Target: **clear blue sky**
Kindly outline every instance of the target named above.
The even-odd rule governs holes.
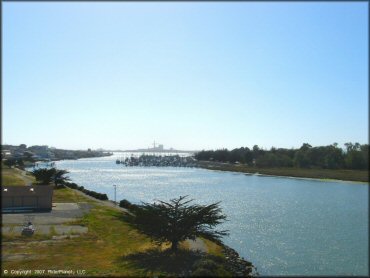
[[[3,144],[45,144],[59,148],[80,149],[92,148],[123,149],[147,147],[155,140],[167,147],[186,149],[233,148],[257,144],[265,148],[276,147],[298,147],[307,142],[314,146],[350,142],[368,143],[368,2],[348,3],[302,3],[254,3],[250,2],[218,3],[173,2],[111,3],[16,3],[4,2],[3,7],[3,59],[2,122]]]

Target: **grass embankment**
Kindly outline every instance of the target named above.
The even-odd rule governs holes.
[[[342,180],[346,181],[369,182],[368,170],[346,170],[340,169],[336,170],[330,169],[313,169],[291,168],[264,168],[250,167],[243,165],[237,165],[225,163],[221,163],[204,161],[200,161],[199,166],[206,169],[215,170],[238,172],[249,173],[257,173],[266,175],[283,176],[297,177],[304,178],[327,179]]]
[[[14,236],[10,238],[4,236],[2,250],[3,255],[24,255],[23,260],[8,260],[2,262],[3,269],[26,269],[85,270],[85,275],[106,276],[176,276],[192,268],[195,262],[200,260],[199,254],[187,250],[188,245],[184,243],[176,256],[171,255],[167,249],[169,245],[157,246],[152,243],[149,238],[135,230],[122,220],[122,211],[101,204],[83,196],[73,189],[65,188],[54,190],[54,202],[87,202],[92,206],[90,211],[82,218],[67,224],[83,225],[89,228],[87,233],[75,238],[71,237],[63,240],[51,240],[52,234],[48,236],[30,237]],[[219,275],[226,276],[231,274],[224,269],[225,260],[222,254],[222,247],[212,242],[204,240],[206,245],[210,251],[207,260],[211,258],[217,262]]]
[[[81,202],[96,203],[96,202],[81,194],[80,194],[76,191],[69,188],[58,188],[60,189],[55,189],[53,193],[53,203],[79,203]]]
[[[9,168],[3,164],[2,163],[1,176],[1,184],[4,186],[8,186],[21,185],[25,186],[36,182],[35,178],[30,174],[17,168]]]

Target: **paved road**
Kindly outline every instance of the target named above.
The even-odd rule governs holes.
[[[48,234],[53,233],[62,235],[65,234],[79,234],[87,232],[89,228],[78,225],[64,225],[64,223],[76,220],[81,217],[91,209],[91,205],[87,203],[55,203],[51,212],[45,212],[13,213],[2,213],[2,234],[20,234],[24,226],[30,221],[35,229],[35,233],[42,234]]]
[[[43,212],[15,213],[2,213],[2,224],[23,224],[29,220],[34,224],[40,224],[38,225],[47,224],[59,224],[71,221],[81,217],[90,210],[91,205],[87,203],[54,203],[53,207],[51,212]]]

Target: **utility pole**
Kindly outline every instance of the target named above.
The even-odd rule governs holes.
[[[114,201],[115,205],[117,205],[116,198],[116,189],[117,185],[113,185],[115,190],[114,195]]]

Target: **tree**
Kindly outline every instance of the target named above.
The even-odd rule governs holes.
[[[57,187],[61,185],[65,184],[65,182],[70,180],[69,177],[65,176],[65,175],[69,173],[68,171],[64,170],[59,170],[54,168],[52,169],[55,169],[55,172],[53,176],[53,180],[56,187]]]
[[[260,149],[258,145],[254,145],[252,149],[253,157],[255,159],[257,159],[260,153]]]
[[[48,169],[46,168],[39,168],[41,169],[36,169],[32,171],[32,174],[39,183],[47,185],[53,180],[53,176],[55,173],[55,168]]]
[[[34,159],[32,158],[34,154],[32,152],[26,151],[22,154],[24,155],[24,159],[28,161],[34,161]]]
[[[256,166],[259,167],[276,167],[277,165],[277,156],[272,153],[267,153],[263,155],[258,157],[256,160]]]
[[[365,145],[361,145],[361,152],[363,156],[364,160],[364,165],[365,167],[363,168],[368,169],[369,167],[369,145],[367,144],[363,144]]]
[[[310,164],[310,160],[309,159],[306,151],[302,150],[298,150],[295,154],[294,159],[293,161],[295,166],[301,168],[308,168]]]
[[[213,155],[214,159],[217,161],[223,162],[227,162],[229,159],[229,151],[226,149],[218,149],[220,150],[216,150]]]
[[[24,163],[22,159],[17,159],[16,162],[16,166],[17,164],[20,168],[24,168]]]
[[[214,203],[209,205],[190,205],[191,200],[184,201],[188,196],[180,196],[179,198],[170,200],[169,202],[159,201],[153,204],[145,203],[136,206],[132,214],[125,214],[126,221],[143,233],[151,237],[153,241],[159,244],[166,242],[171,242],[171,251],[177,251],[179,242],[188,239],[194,239],[199,236],[214,240],[220,238],[221,236],[228,235],[227,231],[217,231],[213,230],[214,227],[226,220],[226,216],[222,213],[218,203]]]
[[[58,187],[58,186],[64,184],[67,180],[68,182],[69,178],[65,176],[63,176],[69,172],[65,170],[59,170],[55,168],[49,168],[51,169],[44,168],[40,168],[42,169],[37,169],[33,171],[32,172],[36,179],[39,182],[46,185],[52,182],[54,182],[55,186]]]
[[[368,167],[368,145],[361,145],[358,143],[353,144],[349,142],[344,144],[346,146],[347,150],[346,154],[345,155],[345,162],[346,168],[351,169],[367,169]]]
[[[8,159],[3,163],[7,166],[9,167],[7,168],[10,168],[16,164],[16,160],[14,159]]]

